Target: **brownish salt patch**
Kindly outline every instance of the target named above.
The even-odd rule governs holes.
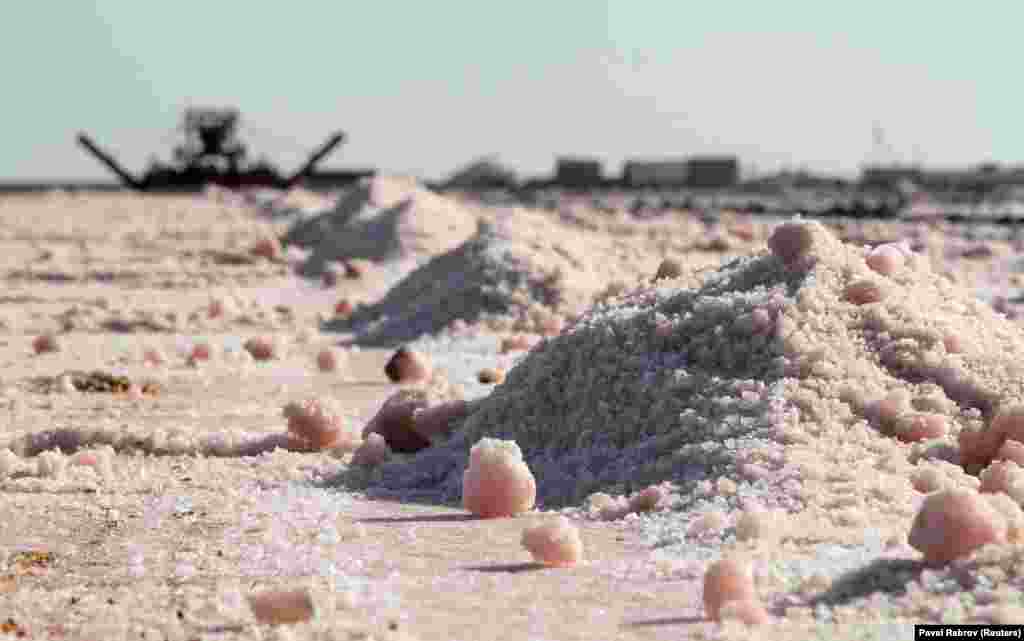
[[[331,348],[323,348],[318,353],[316,357],[316,362],[318,369],[322,372],[333,372],[337,371],[342,360],[342,358],[336,350]]]
[[[33,339],[32,344],[33,351],[38,354],[58,352],[61,348],[56,336],[52,334],[44,334],[38,336]]]
[[[659,265],[655,274],[654,279],[656,281],[664,279],[672,279],[677,278],[683,275],[683,267],[680,261],[670,258],[665,258]]]

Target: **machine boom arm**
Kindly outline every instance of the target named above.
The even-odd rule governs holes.
[[[285,188],[290,188],[307,175],[312,172],[316,165],[339,145],[343,142],[346,136],[343,132],[336,132],[316,151],[310,156],[306,163],[301,166],[293,175],[286,180]]]
[[[77,142],[109,169],[118,176],[125,185],[136,190],[141,190],[145,187],[138,179],[120,166],[112,157],[97,146],[88,135],[80,132],[77,136]]]

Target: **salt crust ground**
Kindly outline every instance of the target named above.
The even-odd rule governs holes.
[[[61,477],[34,474],[41,457],[23,459],[23,472],[0,485],[3,520],[0,602],[7,617],[35,638],[348,638],[551,639],[749,637],[750,633],[701,622],[699,578],[705,562],[731,551],[754,555],[760,594],[798,638],[909,638],[909,621],[1011,618],[1019,602],[1019,551],[991,548],[942,569],[923,569],[910,549],[889,536],[914,508],[840,473],[853,449],[806,453],[801,473],[822,464],[813,457],[827,455],[840,464],[788,496],[818,507],[824,499],[841,501],[828,511],[862,514],[861,525],[837,524],[820,510],[791,525],[802,534],[736,541],[736,506],[757,490],[741,481],[693,494],[687,509],[610,523],[582,521],[588,561],[572,571],[531,569],[517,540],[526,521],[471,522],[447,507],[370,501],[323,484],[345,469],[334,455],[278,451],[254,457],[145,456],[145,450],[199,442],[198,437],[226,429],[265,435],[284,428],[279,408],[300,396],[329,394],[344,402],[353,421],[366,420],[392,388],[381,375],[388,351],[353,351],[349,376],[316,375],[312,362],[318,347],[333,340],[315,327],[338,294],[373,300],[374,283],[347,283],[332,292],[295,284],[285,265],[245,259],[245,248],[264,234],[284,231],[240,208],[200,199],[54,195],[0,200],[5,334],[0,340],[5,430],[9,442],[56,428],[138,434],[139,451],[115,453],[108,469],[68,468]],[[161,397],[136,401],[102,395],[44,395],[28,390],[31,378],[70,369],[102,368],[163,383]],[[1009,298],[1017,276],[1008,267],[1009,244],[994,244],[994,254],[948,262],[958,241],[937,230],[920,234],[923,250],[967,287],[992,289]],[[310,586],[319,614],[315,622],[276,630],[253,624],[243,597],[256,588]],[[487,335],[472,340],[445,336],[417,341],[453,380],[469,380],[468,369],[486,360]],[[282,360],[257,365],[240,356],[241,342],[250,335],[270,333],[288,346]],[[209,340],[217,353],[211,364],[195,370],[184,366],[184,353],[196,340]],[[907,470],[907,448],[881,439],[882,455],[896,477]],[[58,331],[62,352],[31,356],[30,339],[40,331]],[[725,527],[696,537],[686,533],[712,509],[725,514]],[[141,350],[151,344],[162,348],[171,364],[161,371],[141,367]],[[238,303],[225,319],[203,318],[211,295]],[[894,225],[846,230],[879,240],[910,235]],[[519,361],[527,372],[555,353],[540,351]],[[985,376],[965,355],[964,371]],[[168,323],[103,324],[127,319]],[[52,557],[20,555],[27,550],[52,553]],[[480,387],[467,390],[471,399],[487,392]],[[977,348],[991,348],[982,330]],[[679,244],[700,251],[692,238]]]

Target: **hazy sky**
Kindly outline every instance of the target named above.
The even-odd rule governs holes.
[[[237,105],[243,112],[245,140],[288,170],[336,128],[347,131],[351,140],[324,164],[339,167],[368,167],[438,178],[476,156],[497,152],[503,162],[525,173],[548,173],[559,154],[595,155],[615,174],[625,158],[722,152],[739,154],[746,165],[763,170],[791,167],[850,172],[878,153],[872,142],[872,122],[880,122],[893,153],[879,159],[951,165],[983,161],[1024,162],[1023,4],[1019,0],[958,2],[903,0],[810,1],[528,0],[501,3],[477,1],[276,2],[216,0],[44,0],[10,3],[0,21],[0,50],[5,78],[0,98],[5,119],[0,140],[0,178],[105,177],[106,172],[72,143],[75,131],[85,129],[133,170],[141,171],[150,154],[169,152],[181,108],[187,104]]]

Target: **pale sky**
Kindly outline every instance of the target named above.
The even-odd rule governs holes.
[[[0,145],[0,178],[106,178],[107,172],[72,143],[76,130],[85,129],[132,170],[141,174],[150,154],[168,155],[181,109],[187,104],[236,105],[242,110],[244,141],[288,171],[335,129],[346,130],[350,141],[324,163],[332,167],[371,167],[436,179],[479,155],[498,153],[502,162],[526,175],[549,173],[558,154],[591,155],[605,160],[607,173],[617,174],[624,159],[735,152],[749,166],[764,171],[787,167],[851,173],[870,158],[950,166],[989,161],[1024,164],[1024,4],[1018,0],[958,2],[906,0],[807,1],[525,0],[500,3],[462,0],[237,2],[232,0],[43,0],[8,3],[0,20],[0,49],[5,79],[0,112],[5,118]],[[892,150],[880,157],[872,142],[872,124],[879,122]]]

